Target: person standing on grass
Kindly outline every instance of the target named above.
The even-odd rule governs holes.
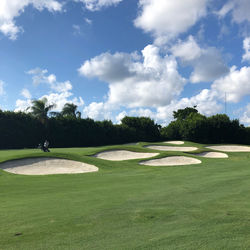
[[[44,145],[44,152],[50,152],[48,148],[49,146],[49,141],[47,140],[45,140]]]

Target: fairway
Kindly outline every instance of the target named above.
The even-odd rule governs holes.
[[[6,250],[13,249],[47,249],[52,250],[67,249],[99,249],[103,250],[138,249],[250,249],[250,152],[227,152],[228,158],[207,158],[197,155],[207,151],[214,151],[207,148],[208,145],[186,142],[182,146],[199,148],[193,152],[161,151],[144,147],[151,144],[142,142],[134,145],[122,145],[87,148],[52,148],[50,153],[45,153],[35,149],[13,150],[0,150],[0,162],[10,160],[34,157],[47,157],[60,158],[82,162],[96,166],[100,171],[91,173],[44,175],[38,176],[11,174],[0,169],[0,249]],[[201,164],[182,166],[150,166],[140,165],[141,161],[164,158],[169,156],[178,156],[191,157],[201,161]],[[120,150],[133,151],[139,153],[151,153],[148,159],[135,159],[119,161],[112,161],[92,157],[99,153],[114,150]],[[167,143],[156,143],[154,145],[163,146]]]

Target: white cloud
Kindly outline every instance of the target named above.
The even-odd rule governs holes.
[[[51,89],[54,90],[59,93],[62,92],[66,92],[72,89],[72,85],[70,81],[67,81],[63,82],[57,82],[53,84],[51,84]]]
[[[130,110],[129,115],[132,116],[147,117],[151,117],[149,118],[155,119],[157,118],[157,114],[152,111],[151,109],[147,108],[140,108],[136,109]]]
[[[171,49],[172,53],[177,57],[178,57],[185,63],[189,65],[193,66],[194,70],[191,75],[190,80],[194,83],[203,82],[207,82],[215,80],[220,77],[223,76],[229,72],[229,68],[224,64],[220,51],[217,49],[212,47],[204,48],[200,48],[193,36],[189,36],[189,38],[185,41],[180,41],[175,45]]]
[[[230,73],[225,76],[220,78],[213,83],[211,87],[218,95],[219,98],[224,98],[225,92],[227,95],[227,101],[230,102],[236,103],[240,101],[244,96],[250,95],[250,67],[243,67],[239,70],[237,70],[236,66],[232,66],[230,70]]]
[[[163,124],[168,124],[172,119],[173,121],[173,111],[175,111],[179,109],[184,109],[182,108],[197,106],[197,110],[202,114],[209,116],[217,113],[221,111],[222,107],[222,105],[218,103],[216,92],[212,90],[207,89],[203,89],[199,94],[190,98],[183,98],[179,100],[174,100],[168,105],[161,107],[157,108],[157,111],[154,117],[157,121]]]
[[[21,94],[24,98],[29,99],[31,99],[31,95],[29,90],[24,88],[23,90],[22,88]]]
[[[245,124],[249,126],[250,126],[250,103],[243,109],[245,109],[242,116],[241,115],[240,122]]]
[[[203,89],[200,93],[196,95],[189,98],[174,99],[167,105],[160,106],[156,108],[146,108],[142,107],[123,110],[117,106],[108,105],[110,104],[101,102],[99,103],[94,102],[84,108],[83,113],[84,116],[89,117],[93,119],[98,120],[110,119],[119,124],[120,124],[122,119],[126,116],[142,116],[149,117],[155,120],[159,124],[166,125],[173,120],[173,112],[179,109],[183,109],[187,107],[191,107],[196,106],[199,112],[204,115],[209,116],[219,113],[223,110],[223,104],[219,101],[218,96],[215,90],[211,89]],[[113,111],[121,109],[117,116],[113,117]]]
[[[191,61],[200,57],[202,53],[202,50],[196,42],[194,38],[190,35],[187,40],[188,41],[183,42],[180,40],[179,39],[178,43],[171,48],[172,53],[177,57],[179,57],[184,61]]]
[[[206,15],[206,7],[208,0],[179,0],[175,1],[171,0],[139,0],[139,4],[140,10],[139,15],[134,22],[135,26],[142,29],[146,32],[152,33],[157,40],[157,42],[161,43],[182,33],[187,31],[191,27],[202,17]]]
[[[119,4],[122,0],[74,0],[77,2],[82,2],[88,10],[93,11],[97,11],[102,9],[103,8],[108,7],[110,6]]]
[[[86,18],[84,19],[87,24],[91,25],[92,24],[92,20],[88,18]]]
[[[84,100],[80,97],[73,97],[73,93],[71,91],[73,87],[70,81],[60,82],[58,82],[56,77],[53,73],[48,75],[48,71],[39,68],[35,68],[27,72],[28,74],[32,75],[33,84],[37,86],[42,83],[48,84],[50,88],[50,93],[42,96],[37,99],[43,99],[45,96],[47,99],[49,104],[56,104],[56,107],[52,110],[55,111],[61,111],[65,103],[72,103],[78,106],[79,107],[84,105]],[[16,102],[16,107],[15,111],[27,111],[28,107],[32,106],[31,94],[30,93],[27,89],[22,89],[21,94],[27,99],[25,100],[18,99]]]
[[[0,80],[0,96],[4,95],[5,94],[4,87],[4,82]]]
[[[58,1],[52,0],[1,0],[0,3],[0,30],[1,32],[12,40],[16,39],[19,32],[23,29],[15,24],[15,18],[22,14],[27,6],[31,5],[38,10],[41,11],[44,9],[46,9],[51,12],[61,11],[63,6],[63,4]]]
[[[202,82],[207,82],[212,81],[220,77],[225,75],[229,72],[229,68],[227,66],[224,62],[220,52],[215,48],[210,47],[211,48],[204,49],[202,55],[193,62],[194,70],[190,78],[191,82],[195,83]]]
[[[136,54],[117,53],[113,54],[113,55],[109,53],[104,53],[100,55],[95,57],[90,60],[85,61],[83,65],[78,70],[81,75],[89,77],[97,77],[101,80],[107,82],[113,83],[114,82],[121,81],[125,78],[132,76],[134,73],[132,67],[130,70],[130,66],[134,60],[135,60],[139,57],[133,56]]]
[[[24,30],[20,27],[18,27],[11,21],[5,22],[1,22],[1,19],[0,22],[0,31],[6,36],[10,38],[8,39],[15,40],[17,39],[17,35],[18,33],[23,31]]]
[[[58,82],[56,76],[53,74],[47,75],[48,71],[45,69],[36,68],[27,72],[27,74],[32,75],[33,84],[36,86],[43,83],[48,84],[51,89],[57,92],[64,92],[68,91],[72,89],[72,85],[70,81],[60,82]]]
[[[250,61],[250,37],[248,37],[244,39],[243,43],[243,47],[245,51],[245,52],[242,58],[242,61]]]
[[[94,119],[95,120],[100,120],[111,119],[112,115],[111,109],[112,110],[108,104],[102,102],[96,103],[98,102],[92,102],[92,103],[85,107],[84,106],[83,112],[83,116]]]
[[[121,112],[117,115],[115,119],[117,123],[117,124],[121,124],[121,120],[126,116],[128,115],[126,111],[123,111]]]
[[[122,115],[137,116],[145,116],[154,119],[157,123],[165,126],[174,119],[173,116],[173,111],[177,111],[179,109],[183,109],[187,107],[191,107],[196,106],[199,112],[204,115],[209,116],[216,114],[223,109],[223,105],[218,101],[216,92],[213,90],[203,89],[200,93],[196,95],[189,98],[182,98],[178,100],[177,99],[173,100],[167,105],[159,107],[155,109],[142,108],[134,109],[130,110],[126,112],[122,112],[116,117],[116,121],[120,121],[124,116]]]
[[[84,102],[81,97],[77,98],[75,97],[72,99],[71,97],[74,95],[70,92],[66,91],[67,92],[56,93],[52,93],[45,95],[38,99],[43,99],[45,96],[47,99],[49,104],[56,104],[56,107],[52,110],[60,112],[65,104],[68,103],[72,103],[78,106],[78,107],[83,106]]]
[[[47,78],[48,83],[52,84],[56,82],[56,76],[54,74],[50,74]]]
[[[76,97],[72,98],[73,94],[70,92],[63,92],[59,93],[49,93],[51,94],[44,95],[37,99],[43,99],[45,96],[47,99],[49,104],[56,104],[56,107],[52,110],[60,112],[65,104],[68,103],[72,103],[80,107],[84,105],[84,102],[81,97],[77,98]],[[26,109],[32,106],[32,100],[30,99],[23,100],[19,99],[16,102],[16,109],[14,110],[15,112],[22,111],[29,111]]]
[[[224,4],[220,10],[215,13],[220,17],[224,17],[233,9],[235,5],[234,1],[230,0],[225,4]]]
[[[81,75],[89,77],[97,77],[101,80],[109,83],[108,103],[111,105],[120,105],[132,108],[146,106],[155,107],[165,105],[167,104],[181,93],[186,82],[186,80],[179,75],[177,68],[177,63],[174,57],[166,55],[162,56],[158,47],[151,45],[147,45],[142,51],[142,57],[135,53],[130,54],[122,53],[114,53],[116,54],[105,53],[84,62],[84,64],[80,67],[79,72]]]
[[[16,107],[14,111],[17,112],[21,111],[24,112],[28,112],[29,107],[33,106],[32,105],[32,100],[30,99],[23,100],[19,99],[17,100],[16,101]]]
[[[249,16],[250,10],[250,4],[249,0],[229,0],[217,13],[220,17],[224,17],[229,13],[231,12],[233,21],[237,23],[241,23],[245,21],[250,22],[250,14]]]

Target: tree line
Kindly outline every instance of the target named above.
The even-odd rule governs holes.
[[[120,144],[141,141],[159,141],[161,138],[159,126],[152,119],[145,117],[124,117],[119,125],[113,124],[110,120],[100,121],[95,121],[89,118],[82,119],[79,111],[77,111],[77,106],[71,103],[66,103],[61,112],[50,112],[56,105],[49,105],[47,99],[45,98],[41,100],[34,100],[31,107],[26,112],[0,111],[0,149],[25,148],[33,148],[47,139],[50,143],[50,147],[77,147],[94,146]]]
[[[191,141],[195,142],[211,144],[224,143],[246,144],[250,144],[250,128],[240,124],[238,119],[231,120],[226,114],[218,114],[208,117],[205,116],[199,113],[196,107],[187,107],[187,108],[172,112],[175,120],[171,122],[168,126],[163,128],[161,132],[162,136],[168,139],[178,139]]]
[[[120,124],[113,124],[110,120],[98,121],[89,118],[81,119],[81,113],[77,110],[77,106],[71,103],[66,103],[61,112],[51,112],[55,105],[49,105],[47,99],[40,100],[34,100],[31,107],[26,112],[0,111],[0,149],[35,148],[40,143],[48,139],[51,147],[77,147],[96,146],[128,143],[141,141],[152,142],[167,140],[186,140],[203,143],[233,143],[250,144],[250,128],[246,128],[240,124],[238,120],[231,120],[227,115],[219,114],[209,117],[200,114],[195,107],[188,107],[173,112],[174,120],[167,127],[162,127],[147,117],[131,117],[127,116],[122,119]]]

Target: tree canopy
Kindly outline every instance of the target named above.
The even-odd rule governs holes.
[[[34,100],[32,102],[32,106],[30,107],[31,113],[32,115],[38,119],[44,124],[46,123],[48,119],[48,115],[50,110],[56,107],[56,105],[54,104],[48,104],[48,102],[47,98],[42,98],[44,99]]]

